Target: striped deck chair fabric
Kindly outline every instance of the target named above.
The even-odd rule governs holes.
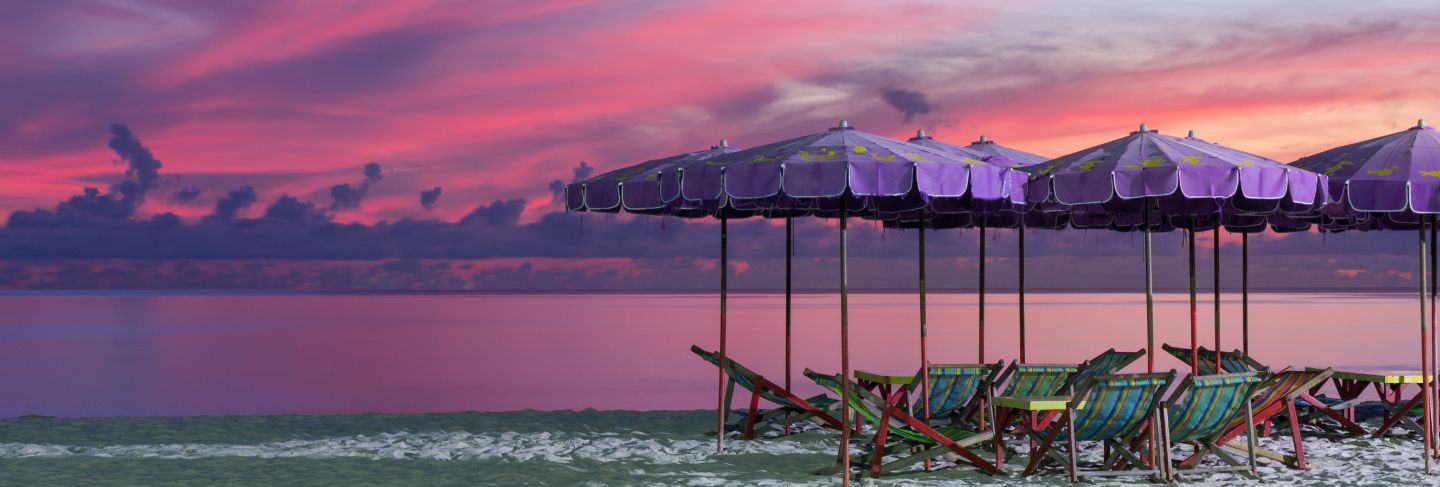
[[[1294,370],[1288,368],[1268,376],[1253,388],[1259,391],[1251,401],[1253,418],[1237,417],[1228,422],[1222,434],[1215,438],[1214,444],[1244,450],[1253,451],[1257,454],[1299,469],[1307,468],[1296,406],[1296,400],[1313,388],[1321,384],[1333,374],[1332,369],[1316,370]],[[1233,440],[1238,436],[1245,433],[1253,427],[1269,421],[1280,413],[1288,415],[1295,452],[1293,456],[1259,448],[1249,449],[1248,445]],[[1201,456],[1197,453],[1184,461],[1181,465],[1191,465]]]
[[[1248,357],[1240,350],[1221,353],[1221,366],[1225,368],[1223,372],[1216,372],[1214,362],[1215,351],[1203,347],[1198,347],[1197,351],[1200,360],[1197,369],[1201,375],[1216,375],[1222,373],[1265,372],[1268,368]],[[1161,348],[1186,364],[1189,364],[1192,358],[1190,349],[1163,344]]]
[[[979,399],[983,396],[982,391],[989,391],[991,385],[1001,370],[1003,362],[997,362],[993,364],[930,364],[929,369],[929,418],[936,420],[953,417],[958,418],[967,418],[980,404]],[[920,411],[918,403],[912,405],[913,411]],[[918,377],[912,384],[921,382]]]
[[[755,424],[782,417],[789,414],[792,422],[805,421],[812,418],[839,429],[840,421],[827,412],[837,401],[822,394],[808,398],[801,398],[740,364],[731,357],[727,357],[728,367],[723,367],[729,380],[725,403],[728,410],[734,384],[753,394],[748,413],[735,412],[742,416],[735,424],[727,425],[727,429],[743,430],[746,439],[753,437]],[[719,366],[718,353],[706,351],[696,346],[692,346],[691,351],[711,364]],[[778,406],[778,408],[762,412],[758,410],[758,398],[762,398]]]
[[[1062,387],[1062,392],[1067,386],[1077,385],[1089,378],[1102,375],[1116,374],[1122,369],[1145,355],[1145,349],[1133,352],[1119,352],[1112,348],[1080,365],[1078,371],[1070,376],[1067,380],[1066,386]]]
[[[1006,372],[1002,374],[1001,380],[1006,380],[1000,396],[1015,397],[1048,396],[1058,395],[1070,376],[1078,371],[1079,367],[1075,365],[1053,364],[1022,364],[1015,360],[1009,367]]]
[[[847,401],[851,409],[874,427],[875,433],[869,446],[871,451],[852,458],[851,465],[855,468],[869,469],[874,478],[940,455],[951,456],[953,460],[966,461],[988,474],[1000,473],[994,464],[981,458],[968,448],[993,438],[993,432],[978,432],[957,426],[933,428],[894,405],[889,404],[875,394],[860,387],[852,381]],[[803,373],[816,383],[840,396],[844,395],[839,375],[825,375],[806,369]],[[888,463],[883,462],[884,457],[902,455],[917,446],[923,449]],[[891,434],[900,441],[889,445]],[[832,473],[839,470],[826,469],[816,473]]]
[[[1034,474],[1047,454],[1067,465],[1072,482],[1082,476],[1149,475],[1158,480],[1164,479],[1164,471],[1159,466],[1159,449],[1147,449],[1142,460],[1141,446],[1158,444],[1159,438],[1153,427],[1157,422],[1161,398],[1175,376],[1173,369],[1168,373],[1101,375],[1077,387],[1073,402],[1062,419],[1048,427],[1047,433],[1025,471],[1025,475]],[[1082,441],[1101,441],[1108,447],[1109,454],[1096,470],[1080,472],[1075,457],[1077,444]],[[1052,447],[1062,430],[1068,434],[1066,455],[1062,455]],[[1144,443],[1142,435],[1149,434],[1151,441]]]
[[[1216,468],[1195,468],[1199,459],[1189,465],[1189,472],[1239,471],[1255,477],[1255,459],[1253,454],[1247,455],[1249,461],[1243,464],[1215,445],[1214,440],[1236,421],[1244,421],[1251,425],[1247,439],[1247,452],[1254,447],[1253,422],[1248,420],[1253,416],[1249,399],[1261,380],[1256,372],[1188,377],[1179,387],[1166,403],[1163,411],[1165,444],[1164,456],[1168,480],[1174,477],[1169,460],[1169,455],[1175,443],[1188,442],[1198,445],[1200,451],[1214,455],[1227,465]]]

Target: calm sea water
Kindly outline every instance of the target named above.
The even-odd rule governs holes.
[[[700,294],[480,295],[70,293],[0,293],[0,416],[243,415],[584,409],[713,409],[716,370],[688,352],[692,343],[712,350],[718,341],[717,296]],[[1251,296],[1251,355],[1273,366],[1334,365],[1414,368],[1418,363],[1418,305],[1411,294],[1261,294]],[[1033,362],[1077,362],[1107,348],[1139,349],[1146,343],[1142,294],[1035,294],[1028,297],[1029,359]],[[884,371],[912,371],[919,365],[916,297],[908,294],[860,294],[852,297],[852,367]],[[735,294],[731,299],[730,355],[783,384],[783,295]],[[799,374],[806,367],[822,371],[838,370],[838,299],[832,294],[806,294],[795,297],[793,382],[801,392],[819,392]],[[933,362],[975,362],[978,357],[975,295],[966,293],[930,294],[930,351]],[[1017,356],[1016,296],[1001,294],[987,298],[987,361]],[[1164,294],[1157,301],[1157,342],[1189,345],[1188,299],[1182,294]],[[1223,301],[1223,346],[1228,349],[1241,347],[1240,297],[1226,294]],[[1213,343],[1211,304],[1201,299],[1200,342]],[[1157,357],[1158,368],[1185,368],[1180,362],[1164,354]]]

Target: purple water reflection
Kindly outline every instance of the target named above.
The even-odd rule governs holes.
[[[375,295],[11,293],[0,295],[0,391],[0,416],[31,414],[67,416],[408,412],[535,409],[685,409],[714,407],[715,370],[687,351],[692,343],[711,350],[718,343],[715,295]],[[1264,294],[1251,296],[1252,355],[1271,366],[1340,365],[1411,368],[1418,366],[1418,309],[1412,294]],[[1136,294],[1037,294],[1028,296],[1029,358],[1034,362],[1076,362],[1107,348],[1140,349],[1145,340],[1143,296]],[[912,370],[919,365],[916,297],[908,294],[868,294],[852,296],[852,367],[879,370]],[[783,384],[783,297],[775,294],[732,294],[731,356]],[[798,372],[806,367],[829,372],[838,368],[838,299],[832,295],[796,296],[794,382],[802,393],[819,393]],[[931,357],[934,362],[974,362],[977,357],[974,294],[931,294]],[[987,301],[987,360],[1014,358],[1017,347],[1015,295],[991,295]],[[1157,341],[1188,346],[1188,301],[1183,294],[1165,294],[1157,300]],[[1239,348],[1241,339],[1238,295],[1225,295],[1223,347]],[[1213,316],[1201,301],[1201,344],[1212,344]],[[1162,352],[1156,367],[1184,369],[1184,365]]]

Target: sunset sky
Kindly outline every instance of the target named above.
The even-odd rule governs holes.
[[[560,213],[551,183],[708,146],[723,138],[742,148],[821,130],[843,118],[865,131],[902,138],[922,127],[940,139],[963,144],[983,134],[1007,146],[1055,157],[1119,137],[1143,122],[1170,134],[1194,129],[1204,138],[1287,162],[1325,149],[1405,129],[1421,118],[1440,119],[1434,81],[1440,74],[1440,8],[1425,2],[1104,2],[1016,1],[990,5],[955,2],[657,2],[541,0],[468,2],[117,1],[20,2],[0,20],[0,214],[10,216],[0,235],[0,287],[348,289],[713,287],[715,244],[710,223]],[[1404,287],[1413,255],[1413,234],[1262,237],[1276,257],[1265,264],[1301,270],[1301,283]],[[1134,275],[1083,282],[1081,269],[1096,265],[1130,266],[1136,247],[1132,236],[1074,232],[1035,238],[1036,255],[1058,287],[1125,287]],[[746,222],[736,243],[741,286],[773,287],[772,262],[783,244],[773,223]],[[883,270],[913,256],[912,237],[861,227],[858,269]],[[833,234],[826,223],[806,222],[811,286],[825,286]],[[937,266],[955,270],[947,285],[967,286],[975,239],[956,235],[953,247],[936,249]],[[911,279],[899,273],[859,285],[896,288]],[[1174,235],[1162,237],[1161,253],[1182,251]],[[1012,247],[1007,233],[993,247]]]

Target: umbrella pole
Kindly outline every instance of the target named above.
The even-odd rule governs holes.
[[[1248,287],[1248,233],[1242,233],[1242,331],[1242,352],[1248,359],[1249,355],[1249,310]]]
[[[720,218],[720,229],[721,233],[720,244],[720,268],[721,272],[720,283],[720,342],[718,352],[719,374],[717,426],[717,453],[724,450],[725,420],[727,407],[725,393],[725,381],[727,316],[728,282],[728,218],[722,214]]]
[[[986,280],[986,236],[985,227],[979,226],[979,267],[978,290],[978,363],[985,364],[985,302]]]
[[[841,354],[841,377],[842,435],[840,449],[842,465],[843,485],[848,487],[850,483],[850,468],[849,445],[851,434],[851,413],[849,404],[850,384],[850,372],[848,352],[848,265],[846,236],[847,220],[845,198],[842,194],[840,205],[839,236],[839,271]]]
[[[1018,230],[1018,251],[1019,255],[1018,266],[1018,305],[1019,341],[1019,359],[1020,363],[1026,363],[1026,341],[1025,318],[1025,237],[1024,226],[1022,222]]]
[[[1150,220],[1150,202],[1147,198],[1144,202],[1144,220],[1143,224],[1144,234],[1144,257],[1147,327],[1147,345],[1146,349],[1147,365],[1147,372],[1154,373],[1154,354],[1153,350],[1154,338],[1153,282],[1152,253],[1152,240]]]
[[[1195,246],[1196,242],[1194,224],[1192,220],[1191,227],[1186,229],[1186,233],[1188,253],[1188,268],[1189,286],[1191,357],[1192,375],[1198,375],[1198,326],[1197,303],[1196,258]]]
[[[787,391],[791,390],[792,338],[792,264],[794,231],[793,218],[786,218],[785,272],[785,387]],[[791,434],[790,416],[788,412],[785,417],[785,435]]]
[[[930,418],[929,386],[930,382],[927,337],[927,304],[926,271],[925,228],[925,212],[923,208],[919,212],[918,257],[918,280],[919,302],[921,368],[922,372],[921,395],[923,418],[927,425]],[[931,462],[928,458],[924,463],[927,471],[931,468]]]
[[[1221,249],[1220,234],[1221,228],[1217,220],[1217,225],[1214,231],[1213,266],[1214,316],[1215,363],[1217,373],[1225,373],[1221,363],[1221,308],[1220,253]]]
[[[1430,320],[1431,340],[1430,345],[1431,371],[1440,372],[1440,363],[1437,363],[1436,336],[1435,330],[1436,318],[1436,308],[1437,288],[1440,288],[1437,278],[1437,265],[1440,261],[1437,257],[1437,251],[1440,247],[1436,245],[1437,239],[1437,223],[1435,215],[1431,215],[1430,236],[1430,303]],[[1432,407],[1432,428],[1431,435],[1434,439],[1440,432],[1433,431],[1435,427],[1440,425],[1440,408]],[[1440,393],[1432,383],[1431,392],[1432,405],[1436,399],[1440,399]],[[1440,451],[1432,450],[1433,456],[1440,457]],[[1431,379],[1433,382],[1435,376],[1440,374],[1434,374]]]
[[[1429,318],[1427,308],[1427,293],[1428,281],[1426,220],[1422,215],[1419,225],[1419,247],[1420,295],[1421,353],[1422,371],[1428,372],[1430,368],[1429,357]],[[1434,426],[1427,420],[1424,425],[1425,430],[1424,448],[1425,470],[1428,475],[1432,470],[1432,460],[1431,453],[1433,445],[1432,431]],[[1424,406],[1424,418],[1430,418],[1432,414],[1432,403],[1430,395],[1430,378],[1425,376],[1421,382]]]

